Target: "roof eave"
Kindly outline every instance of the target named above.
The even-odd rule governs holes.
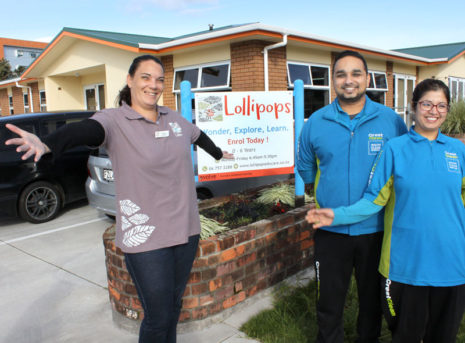
[[[290,41],[293,37],[307,39],[312,41],[324,43],[336,46],[356,49],[401,59],[405,59],[426,64],[444,63],[449,60],[446,58],[441,58],[431,59],[409,54],[375,48],[367,46],[339,40],[331,39],[326,37],[304,33],[299,31],[290,30],[258,23],[255,23],[218,31],[214,31],[210,33],[204,33],[196,36],[192,36],[163,43],[157,44],[148,44],[140,43],[138,48],[146,50],[151,50],[156,52],[160,52],[182,46],[198,43],[202,41],[208,41],[227,36],[241,34],[253,31],[263,31],[281,35],[288,34]]]

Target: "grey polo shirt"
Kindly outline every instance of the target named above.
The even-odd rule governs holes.
[[[200,129],[186,120],[178,113],[166,107],[158,106],[159,117],[156,123],[146,119],[125,103],[120,108],[104,110],[96,113],[92,118],[100,123],[105,129],[105,139],[103,145],[107,150],[114,170],[117,206],[116,227],[116,244],[123,252],[130,253],[142,252],[186,243],[189,236],[199,234],[200,228],[193,169],[190,151],[190,146],[200,135]]]

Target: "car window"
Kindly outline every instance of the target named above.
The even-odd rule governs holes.
[[[3,143],[9,139],[18,137],[19,136],[9,130],[2,124],[0,127],[0,161],[4,162],[6,161],[15,160],[19,158],[20,154],[16,152],[16,146],[10,145],[8,146]],[[13,123],[17,126],[22,129],[36,134],[35,126],[29,122],[23,122],[21,123]]]

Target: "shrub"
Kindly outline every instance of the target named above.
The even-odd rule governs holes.
[[[441,132],[445,134],[465,134],[465,101],[460,101],[458,102],[453,102],[451,105],[450,110],[445,121],[441,127]]]

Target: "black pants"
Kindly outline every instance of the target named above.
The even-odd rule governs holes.
[[[452,343],[456,341],[456,337],[465,308],[465,285],[446,287],[414,286],[396,282],[382,278],[383,295],[383,311],[390,330],[392,333],[393,343],[421,343]]]
[[[188,243],[145,252],[130,254],[125,254],[125,261],[129,272],[136,287],[138,295],[144,310],[144,318],[140,326],[139,343],[176,343],[176,328],[182,305],[182,297],[189,278],[198,245],[199,235],[189,237]]]
[[[381,324],[380,276],[378,270],[383,232],[358,236],[352,236],[334,233],[323,230],[317,230],[314,237],[315,245],[315,267],[318,286],[317,297],[317,318],[319,330],[317,338],[317,343],[343,343],[344,339],[343,322],[343,313],[346,297],[352,274],[354,268],[359,300],[359,313],[357,323],[358,342],[376,343],[380,334]]]

